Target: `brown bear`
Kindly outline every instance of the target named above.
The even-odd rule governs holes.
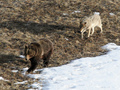
[[[38,65],[39,62],[42,58],[43,60],[44,67],[47,67],[49,62],[49,60],[51,56],[51,55],[53,52],[53,45],[51,41],[47,39],[43,39],[45,38],[39,40],[41,41],[38,43],[31,43],[30,45],[26,46],[25,47],[25,52],[24,50],[25,58],[26,60],[30,60],[31,62],[31,67],[26,71],[29,73],[32,71],[34,71]]]

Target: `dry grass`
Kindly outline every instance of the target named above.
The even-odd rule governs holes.
[[[70,62],[70,60],[83,57],[90,57],[99,55],[104,54],[105,51],[100,48],[102,46],[110,42],[113,42],[119,45],[120,45],[120,10],[119,6],[120,4],[119,0],[85,0],[1,0],[0,3],[0,58],[0,76],[10,81],[4,81],[0,80],[0,89],[3,90],[23,90],[28,89],[28,85],[34,82],[33,80],[25,76],[21,75],[21,70],[26,67],[30,65],[30,63],[18,57],[21,54],[23,54],[23,50],[25,45],[31,42],[35,41],[39,41],[40,38],[47,38],[51,40],[54,44],[54,53],[50,61],[49,67],[62,65]],[[79,25],[80,19],[81,21],[84,16],[87,16],[94,13],[95,12],[100,12],[101,14],[102,21],[103,27],[103,34],[99,34],[100,30],[96,27],[95,33],[92,37],[81,40],[81,35],[79,29]],[[13,84],[19,81],[24,81],[27,80],[29,81],[24,85],[19,85]],[[15,70],[16,68],[20,72],[16,73],[11,72],[11,70]],[[82,12],[78,13],[75,13],[71,14],[76,10],[80,10]],[[115,14],[114,16],[110,16],[109,13],[112,13],[111,12]],[[39,66],[39,68],[42,68],[42,61]],[[63,13],[67,13],[64,16]],[[87,34],[86,32],[86,36],[87,38]]]

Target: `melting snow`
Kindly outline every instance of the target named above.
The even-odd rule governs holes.
[[[108,13],[112,16],[116,14],[113,13]]]
[[[64,16],[68,15],[68,13],[63,13]]]
[[[25,58],[25,56],[23,55],[18,56],[21,58]]]
[[[71,13],[73,14],[82,12],[78,10],[73,12]]]
[[[7,80],[2,77],[0,77],[0,80],[6,81],[10,81],[8,80]]]
[[[17,70],[12,70],[12,72],[16,72],[15,73],[19,71]]]
[[[24,84],[29,81],[22,81],[24,82],[19,82],[13,84]]]
[[[99,56],[94,57],[90,57],[82,58],[74,60],[70,63],[66,65],[58,66],[60,67],[55,67],[40,69],[37,71],[43,71],[39,74],[28,74],[27,76],[31,77],[32,78],[37,79],[41,82],[37,83],[37,82],[31,85],[33,88],[37,88],[39,90],[76,90],[120,90],[120,69],[120,46],[117,45],[113,43],[110,43],[106,45],[101,48],[108,50],[109,51],[107,54]]]
[[[94,14],[99,14],[97,15],[101,14],[98,12],[94,12]]]

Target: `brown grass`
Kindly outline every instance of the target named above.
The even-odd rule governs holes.
[[[54,53],[51,58],[49,66],[51,67],[56,66],[62,65],[68,63],[72,60],[77,58],[86,57],[91,57],[99,55],[104,54],[105,50],[102,50],[100,47],[110,42],[113,42],[119,45],[120,45],[120,10],[119,6],[120,4],[119,0],[85,0],[31,0],[1,0],[0,3],[0,58],[0,76],[10,81],[4,81],[0,80],[0,90],[23,90],[28,89],[28,85],[34,82],[33,80],[21,74],[22,69],[29,66],[31,62],[28,62],[18,57],[21,54],[23,54],[24,46],[29,43],[35,41],[39,41],[39,39],[43,38],[47,38],[51,40],[54,44]],[[103,34],[99,34],[100,31],[97,27],[93,36],[89,38],[81,39],[81,35],[79,29],[79,25],[80,19],[81,21],[84,16],[87,16],[94,13],[94,12],[98,12],[102,13],[100,14],[102,19],[103,29]],[[19,85],[13,84],[19,81],[24,81],[27,80],[29,81],[23,85]],[[73,14],[71,13],[76,10],[80,10],[82,12]],[[11,72],[11,70],[15,70],[16,69],[20,71],[16,73]],[[110,16],[109,13],[112,13],[111,12],[115,14],[114,16]],[[41,62],[38,68],[42,68],[42,62]],[[69,15],[63,15],[63,13],[67,13]],[[87,38],[87,34],[86,32],[86,36]],[[67,38],[68,40],[65,39]]]

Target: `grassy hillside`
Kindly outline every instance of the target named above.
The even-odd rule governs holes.
[[[19,90],[28,89],[27,85],[32,83],[35,82],[31,79],[22,75],[21,76],[22,69],[28,66],[29,67],[30,66],[30,62],[23,59],[19,58],[19,55],[23,54],[24,48],[24,46],[32,42],[39,42],[39,39],[43,38],[47,38],[51,40],[53,42],[54,46],[54,52],[51,58],[49,66],[50,67],[62,65],[70,62],[70,60],[83,57],[90,57],[99,55],[104,54],[105,51],[100,48],[101,46],[106,44],[110,42],[113,42],[119,45],[120,45],[120,6],[119,8],[120,3],[119,0],[0,0],[0,76],[10,81],[4,81],[0,80],[0,89],[3,90],[15,90],[15,89]],[[93,36],[89,38],[87,38],[87,33],[85,33],[84,39],[81,39],[81,36],[79,28],[80,23],[79,22],[86,16],[92,15],[95,12],[99,12],[102,19],[103,28],[103,32],[104,33],[100,34],[100,30],[99,28],[95,28],[95,32]],[[24,81],[27,80],[29,81],[24,85],[17,85],[13,83]],[[11,70],[19,70],[19,72],[15,73],[11,72]],[[42,60],[38,68],[43,68],[42,65]],[[110,15],[110,13],[114,13],[114,15]],[[75,12],[75,11],[79,11],[80,12]]]

